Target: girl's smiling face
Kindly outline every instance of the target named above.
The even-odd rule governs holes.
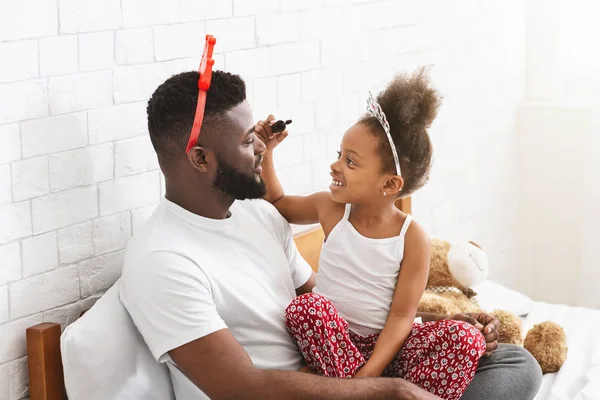
[[[332,182],[330,186],[331,196],[334,201],[341,203],[353,204],[360,203],[370,203],[382,197],[386,183],[393,175],[382,172],[381,158],[379,154],[379,143],[377,139],[365,124],[359,122],[348,129],[342,138],[340,151],[338,153],[338,159],[331,166]]]

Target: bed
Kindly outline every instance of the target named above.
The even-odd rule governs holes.
[[[562,325],[566,332],[569,349],[567,361],[558,373],[545,375],[536,400],[600,400],[600,310],[596,310],[530,301],[528,313],[523,319],[525,332],[536,323],[547,320],[552,320]],[[30,400],[66,400],[66,394],[61,353],[61,325],[53,323],[43,323],[28,328],[26,332],[29,375]],[[319,229],[312,229],[295,235],[295,241],[300,252],[309,264],[316,270],[324,233]],[[411,199],[404,199],[397,205],[405,212],[411,212]],[[492,302],[499,297],[490,289],[486,293]],[[520,295],[519,300],[527,297]]]

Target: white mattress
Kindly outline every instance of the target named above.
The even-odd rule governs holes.
[[[556,322],[564,328],[567,337],[568,347],[568,353],[567,360],[559,372],[545,375],[539,392],[534,400],[600,400],[600,311],[596,310],[537,302],[533,302],[533,311],[523,319],[525,331],[529,330],[534,324],[548,320]]]

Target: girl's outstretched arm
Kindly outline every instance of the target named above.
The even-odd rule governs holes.
[[[264,121],[259,121],[255,127],[255,131],[259,139],[265,143],[267,148],[263,154],[262,171],[261,175],[266,185],[267,191],[265,199],[274,205],[280,213],[289,223],[298,224],[312,224],[320,222],[319,215],[323,213],[333,203],[328,192],[320,192],[305,196],[289,196],[285,195],[284,190],[277,176],[274,165],[273,158],[273,149],[282,141],[287,137],[288,133],[287,129],[282,132],[274,134],[271,129],[271,124],[275,121],[275,117],[271,115]]]

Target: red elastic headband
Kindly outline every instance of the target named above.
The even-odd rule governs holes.
[[[213,49],[217,39],[211,35],[206,35],[206,41],[199,69],[199,73],[200,77],[198,83],[199,92],[197,106],[194,120],[189,140],[186,149],[186,154],[196,145],[200,132],[204,114],[206,98],[207,92],[210,86],[212,75],[212,68],[214,64],[214,60],[212,59]]]

